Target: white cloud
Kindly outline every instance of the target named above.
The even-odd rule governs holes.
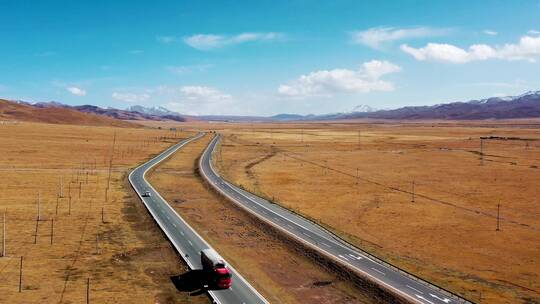
[[[498,32],[491,30],[484,30],[483,33],[487,35],[494,36],[498,35]]]
[[[232,96],[224,93],[214,88],[209,87],[205,86],[184,86],[180,88],[180,92],[184,95],[185,98],[192,100],[209,102],[229,100],[233,97]]]
[[[268,32],[266,33],[243,33],[231,36],[210,34],[198,34],[187,37],[183,40],[186,44],[196,49],[201,50],[209,50],[242,43],[258,41],[271,41],[281,39],[284,35],[280,33]]]
[[[540,35],[540,31],[536,30],[529,30],[527,33],[527,34],[532,35]]]
[[[419,48],[414,48],[405,44],[401,45],[401,49],[405,52],[411,55],[416,59],[420,61],[432,60],[453,63],[464,63],[474,61],[493,59],[510,60],[526,60],[531,62],[535,62],[537,57],[540,56],[540,36],[522,36],[517,44],[505,44],[501,46],[492,46],[484,44],[478,44],[472,45],[466,50],[450,44],[428,43],[425,47]]]
[[[168,44],[173,42],[176,41],[176,37],[172,36],[158,36],[157,35],[156,40],[161,43]]]
[[[226,114],[238,108],[238,104],[236,104],[232,96],[219,90],[218,89],[206,86],[184,86],[179,88],[163,86],[157,90],[161,94],[166,96],[170,101],[165,105],[177,112],[193,115],[204,114]]]
[[[72,94],[78,96],[85,96],[87,92],[83,89],[76,87],[67,87],[66,89]]]
[[[372,28],[362,31],[357,31],[352,33],[352,42],[358,44],[363,44],[376,49],[380,48],[385,44],[400,40],[415,38],[431,37],[445,35],[450,32],[450,29],[438,28],[422,27],[404,28],[385,27],[381,28]]]
[[[297,98],[302,98],[312,96],[330,96],[337,93],[365,93],[373,91],[392,91],[394,88],[393,83],[379,79],[383,76],[401,71],[400,67],[387,61],[373,60],[362,64],[361,68],[357,70],[339,69],[315,71],[308,74],[300,76],[297,80],[279,86],[278,91],[282,96]]]
[[[132,103],[143,102],[147,101],[150,97],[150,95],[145,93],[141,94],[129,93],[117,92],[113,92],[112,94],[112,98],[122,101]]]

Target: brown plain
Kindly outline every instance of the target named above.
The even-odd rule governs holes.
[[[90,278],[90,303],[209,303],[207,296],[193,297],[177,291],[169,277],[185,272],[185,267],[127,183],[127,171],[179,140],[189,135],[154,129],[71,126],[20,122],[16,124],[0,124],[0,218],[6,211],[7,235],[6,257],[0,257],[0,303],[86,303],[86,280]],[[23,258],[22,292],[19,292],[19,265],[21,255]],[[40,222],[36,222],[38,193],[41,201]],[[110,189],[105,197],[112,154]],[[64,197],[57,200],[62,179]],[[71,213],[69,209],[69,192],[72,198]],[[54,228],[54,237],[51,243],[52,228]],[[113,151],[114,133],[116,138]]]
[[[487,303],[540,303],[540,123],[536,121],[496,122],[364,123],[345,124],[335,123],[275,124],[215,124],[207,126],[226,135],[214,159],[218,168],[228,179],[318,222],[363,249],[419,276],[476,302]],[[484,136],[514,137],[514,139],[483,139],[483,162],[480,152],[480,138]],[[497,222],[497,208],[500,203],[500,230],[496,232]]]
[[[208,136],[187,145],[166,161],[158,166],[151,174],[149,180],[163,196],[178,212],[193,227],[271,303],[382,303],[369,298],[369,293],[363,293],[351,283],[315,263],[301,252],[295,249],[293,244],[288,243],[266,227],[225,199],[214,193],[198,174],[197,159],[212,137]]]

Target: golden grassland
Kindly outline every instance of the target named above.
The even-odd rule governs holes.
[[[360,247],[402,268],[476,302],[487,303],[539,303],[540,298],[540,125],[537,121],[489,122],[370,123],[240,124],[215,124],[206,126],[226,135],[214,160],[219,169],[228,179],[318,222]],[[483,139],[483,165],[480,150],[480,136],[510,137],[510,139]],[[500,203],[500,230],[496,232],[497,210]]]
[[[6,212],[7,239],[6,256],[0,258],[0,303],[85,303],[87,278],[90,280],[90,303],[209,303],[207,298],[194,298],[177,291],[169,277],[185,271],[185,267],[165,239],[127,183],[127,174],[130,169],[189,134],[146,128],[124,128],[57,125],[20,122],[22,123],[0,125],[0,218]],[[19,269],[21,255],[23,260],[22,292],[19,292]],[[40,201],[40,220],[38,220],[38,196]],[[63,197],[57,198],[63,183]]]
[[[356,289],[352,283],[340,278],[314,263],[256,221],[225,199],[212,192],[197,173],[197,159],[212,137],[208,135],[184,147],[169,159],[160,165],[151,174],[149,180],[183,217],[260,292],[272,303],[375,303]]]

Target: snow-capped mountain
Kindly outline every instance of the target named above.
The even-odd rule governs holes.
[[[159,116],[179,115],[179,113],[174,112],[160,106],[154,107],[146,107],[139,105],[136,105],[129,107],[125,110],[132,112],[137,112],[143,114]]]
[[[357,105],[352,109],[351,113],[366,113],[378,111],[372,107],[368,105]]]

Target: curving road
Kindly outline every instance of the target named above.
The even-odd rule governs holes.
[[[212,155],[222,135],[217,135],[209,144],[199,162],[200,171],[207,181],[217,190],[244,209],[269,224],[301,242],[376,283],[397,295],[414,303],[429,304],[470,303],[468,301],[417,278],[381,261],[376,258],[357,248],[353,247],[318,225],[288,210],[246,191],[223,179],[215,170],[212,164]]]
[[[148,210],[159,226],[191,269],[202,269],[200,258],[200,251],[211,246],[186,222],[179,215],[166,201],[148,182],[145,178],[145,174],[152,168],[167,158],[185,145],[204,136],[204,132],[184,140],[172,146],[154,158],[133,170],[129,175],[129,181],[134,189],[145,205]],[[226,290],[217,290],[209,291],[210,295],[215,302],[221,304],[258,304],[269,303],[228,263],[230,271],[231,269],[233,280],[233,287]],[[142,194],[146,191],[150,191],[151,197],[143,197]]]

